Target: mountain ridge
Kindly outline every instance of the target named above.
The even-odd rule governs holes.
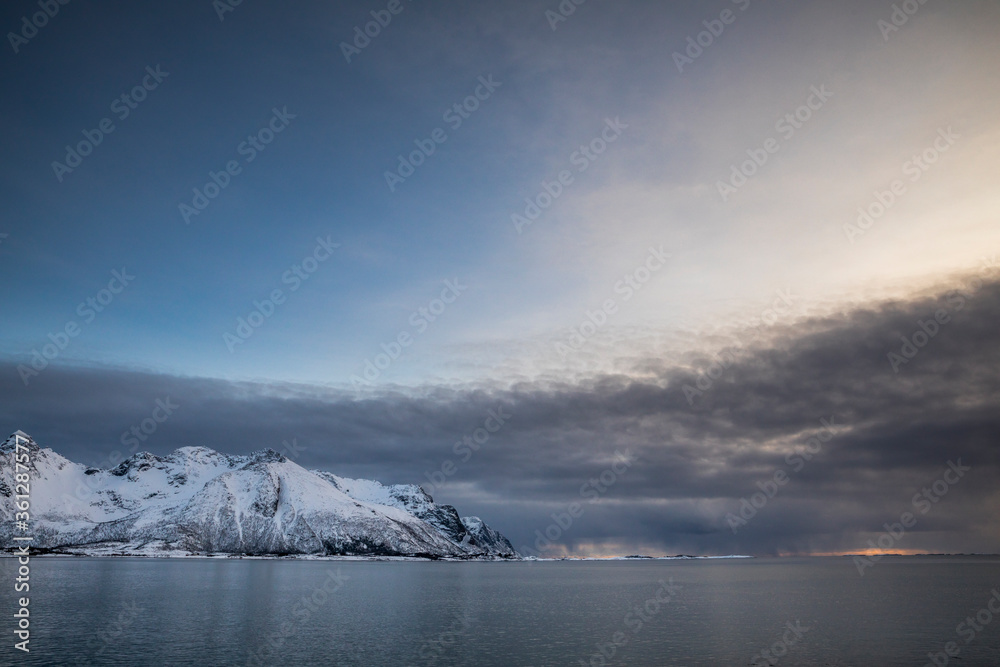
[[[519,559],[510,541],[476,517],[461,517],[453,506],[435,504],[432,497],[417,485],[385,485],[376,481],[345,478],[326,471],[308,470],[269,448],[246,455],[224,454],[203,446],[182,447],[163,457],[139,451],[109,470],[76,464],[50,449],[39,447],[29,435],[17,430],[0,447],[0,551],[14,549],[15,436],[26,439],[29,452],[32,548],[43,552],[91,555],[166,555],[413,557],[461,559]]]

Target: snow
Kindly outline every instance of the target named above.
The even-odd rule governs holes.
[[[387,556],[426,554],[435,557],[517,557],[508,540],[479,522],[467,529],[451,506],[438,506],[416,485],[387,486],[375,481],[344,478],[322,471],[310,471],[268,449],[245,456],[229,456],[204,447],[184,447],[163,458],[146,452],[137,453],[111,470],[88,468],[31,443],[31,512],[37,547],[91,553],[173,554],[178,553],[285,554]],[[14,451],[13,436],[0,449],[0,514],[6,520],[0,530],[0,544],[12,545]]]

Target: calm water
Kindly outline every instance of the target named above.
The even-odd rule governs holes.
[[[5,593],[0,664],[49,665],[517,665],[748,665],[761,650],[788,639],[787,651],[777,665],[924,665],[953,640],[962,652],[948,663],[964,667],[1000,665],[1000,616],[959,637],[955,626],[986,607],[994,588],[1000,590],[1000,558],[886,558],[861,577],[849,559],[710,561],[506,563],[444,563],[103,559],[33,559],[31,601],[32,639],[30,657],[12,649],[14,593]],[[0,558],[4,578],[13,581],[15,562]],[[613,656],[604,664],[597,645]],[[662,588],[671,578],[680,590]],[[797,634],[786,624],[799,621]]]

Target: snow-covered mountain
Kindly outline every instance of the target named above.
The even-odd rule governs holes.
[[[376,481],[347,479],[322,471],[308,470],[269,449],[244,456],[226,455],[204,447],[184,447],[164,457],[139,452],[111,470],[88,468],[37,444],[20,430],[0,447],[0,549],[12,549],[16,535],[15,510],[15,435],[27,440],[30,456],[30,511],[33,548],[69,553],[193,554],[411,556],[470,558],[517,558],[510,541],[475,517],[460,517],[453,506],[437,504],[417,485],[384,485]]]

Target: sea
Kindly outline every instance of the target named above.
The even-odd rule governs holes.
[[[400,561],[106,558],[31,558],[30,592],[4,594],[0,665],[184,665],[292,665],[661,666],[821,665],[826,666],[1000,666],[1000,558],[983,556],[900,556],[860,563],[849,557],[699,560],[468,562]],[[16,649],[18,597],[29,596],[29,653]],[[17,560],[3,557],[0,567],[7,582],[16,579]]]

